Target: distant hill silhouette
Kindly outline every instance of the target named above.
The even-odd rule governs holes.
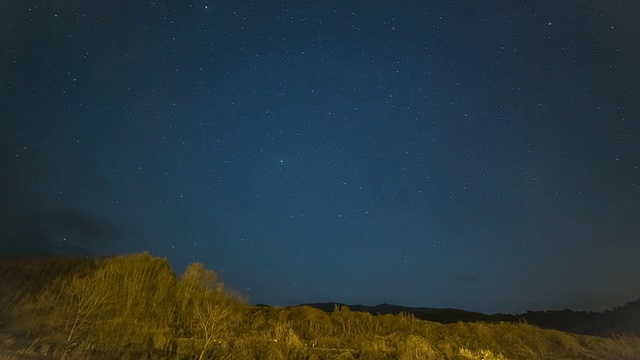
[[[449,308],[410,307],[400,306],[385,303],[374,306],[358,305],[352,305],[337,303],[315,303],[311,304],[304,304],[331,313],[336,305],[343,306],[347,306],[353,311],[369,312],[374,315],[394,314],[407,313],[412,314],[418,318],[422,319],[446,324],[460,321],[467,322],[489,322],[512,321],[517,321],[514,315],[509,315],[499,314],[489,315],[482,313]]]
[[[518,318],[525,320],[529,323],[544,328],[548,328],[582,334],[603,336],[620,335],[633,335],[640,336],[640,298],[623,306],[602,312],[590,312],[566,310],[554,311],[530,311],[524,314],[517,315]]]
[[[319,303],[303,304],[328,312],[332,312],[336,305],[347,306],[353,311],[367,312],[374,315],[383,314],[396,314],[405,313],[412,314],[420,319],[446,324],[458,322],[525,322],[542,328],[553,329],[581,334],[602,336],[625,335],[631,335],[640,336],[640,298],[623,306],[602,312],[596,312],[574,311],[569,309],[553,311],[529,311],[523,314],[487,314],[456,309],[446,308],[412,307],[399,306],[390,304],[380,304],[375,306],[355,305],[336,303]]]

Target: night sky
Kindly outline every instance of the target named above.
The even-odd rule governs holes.
[[[408,306],[451,307],[492,313],[558,309],[603,310],[640,298],[640,1],[634,1],[323,1],[38,1],[2,0],[0,4],[0,246],[2,255],[49,254],[96,255],[146,251],[168,259],[178,272],[196,260],[219,272],[227,287],[239,290],[251,304],[287,305],[329,301],[373,305],[384,302]]]

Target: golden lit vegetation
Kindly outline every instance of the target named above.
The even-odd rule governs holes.
[[[477,323],[444,325],[420,320],[407,314],[374,316],[368,313],[354,312],[347,307],[337,307],[331,314],[306,306],[287,308],[249,306],[235,293],[226,289],[215,273],[197,263],[190,265],[182,276],[176,276],[166,261],[144,253],[105,259],[79,260],[49,259],[6,261],[0,263],[0,278],[3,284],[0,301],[3,316],[0,358],[19,358],[28,354],[32,357],[66,358],[241,359],[359,359],[365,360],[472,359],[497,360],[540,359],[640,359],[640,339],[632,337],[606,338],[583,336],[537,328],[526,324],[506,323],[489,324]]]

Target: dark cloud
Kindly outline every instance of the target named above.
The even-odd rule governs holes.
[[[0,182],[0,249],[0,253],[4,256],[68,254],[81,255],[91,255],[96,253],[102,246],[122,238],[121,230],[109,222],[81,209],[73,208],[59,208],[48,205],[39,199],[38,194],[26,191],[15,185],[10,185],[7,180]]]

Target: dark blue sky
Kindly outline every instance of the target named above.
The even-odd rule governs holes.
[[[12,0],[0,3],[0,223],[3,234],[1,251],[10,254],[115,254],[146,250],[169,259],[178,271],[196,260],[221,273],[228,287],[238,289],[252,303],[279,305],[324,301],[460,308],[490,313],[563,308],[602,310],[640,298],[640,40],[640,3],[636,1],[484,1],[480,2],[414,1],[61,1],[31,2]]]

